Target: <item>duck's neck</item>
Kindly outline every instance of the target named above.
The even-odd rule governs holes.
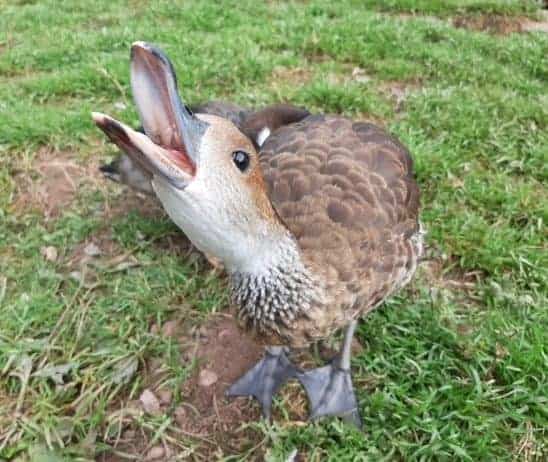
[[[230,273],[233,302],[238,306],[241,318],[261,330],[273,330],[279,332],[281,327],[291,327],[291,323],[298,315],[306,312],[315,304],[323,303],[323,286],[304,264],[299,246],[287,231],[277,239],[272,241],[265,251],[265,255],[256,255],[252,266],[232,269]]]

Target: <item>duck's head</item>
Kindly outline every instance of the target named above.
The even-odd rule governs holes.
[[[182,102],[178,94],[176,78],[172,64],[161,50],[142,42],[135,42],[131,50],[131,85],[134,98],[145,134],[140,133],[104,114],[94,113],[93,119],[109,138],[152,175],[153,188],[171,218],[201,250],[222,260],[229,270],[254,272],[258,257],[270,258],[269,247],[287,232],[275,213],[267,194],[260,169],[258,155],[253,144],[227,119],[205,114],[193,114]]]

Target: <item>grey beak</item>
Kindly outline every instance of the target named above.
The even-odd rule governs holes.
[[[135,42],[131,48],[131,87],[141,122],[148,137],[157,144],[169,149],[184,151],[193,163],[197,166],[200,140],[207,128],[207,123],[197,119],[182,102],[178,93],[176,75],[172,64],[165,54],[159,49],[144,42]]]
[[[179,189],[186,187],[196,172],[199,162],[199,149],[202,137],[209,125],[205,122],[200,120],[182,103],[177,90],[176,76],[171,62],[161,50],[143,42],[135,42],[131,49],[131,84],[133,95],[145,133],[144,135],[106,115],[98,113],[93,114],[94,121],[114,143],[130,156],[139,165],[153,176],[158,175],[168,180],[171,185]]]

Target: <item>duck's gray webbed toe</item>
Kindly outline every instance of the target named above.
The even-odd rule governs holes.
[[[361,420],[359,415],[358,406],[353,387],[349,369],[344,369],[337,365],[338,361],[334,361],[333,364],[301,373],[299,373],[297,377],[305,389],[309,400],[310,408],[310,419],[314,420],[324,416],[336,416],[341,417],[346,421],[355,425],[361,429]]]
[[[298,370],[288,359],[283,347],[269,347],[263,359],[261,360],[232,385],[229,388],[226,392],[226,396],[253,396],[258,400],[262,408],[263,416],[267,419],[271,419],[271,412],[273,396],[286,381],[297,376]]]

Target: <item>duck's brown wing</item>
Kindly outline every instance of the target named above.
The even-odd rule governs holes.
[[[311,114],[304,108],[288,104],[273,104],[257,110],[244,108],[235,104],[221,101],[211,101],[191,108],[193,112],[210,114],[219,116],[230,120],[253,142],[256,148],[260,148],[264,141],[273,133],[281,127],[298,122]]]
[[[342,322],[376,305],[390,293],[407,282],[416,268],[418,256],[421,251],[418,216],[419,206],[419,190],[413,174],[413,164],[409,153],[401,143],[381,129],[371,124],[359,122],[355,123],[345,118],[332,116],[310,116],[299,123],[281,128],[268,139],[260,153],[261,165],[271,200],[281,218],[296,238],[310,266],[328,282],[328,290],[340,306]]]
[[[199,104],[191,107],[192,112],[197,113],[201,113],[215,115],[229,120],[239,128],[240,128],[248,116],[253,113],[253,109],[245,108],[233,103],[222,101],[210,101],[205,103]]]
[[[275,131],[284,126],[298,122],[309,116],[310,112],[307,109],[288,104],[274,104],[248,114],[244,119],[240,128],[245,135],[252,140],[256,148],[260,148],[264,143]]]

